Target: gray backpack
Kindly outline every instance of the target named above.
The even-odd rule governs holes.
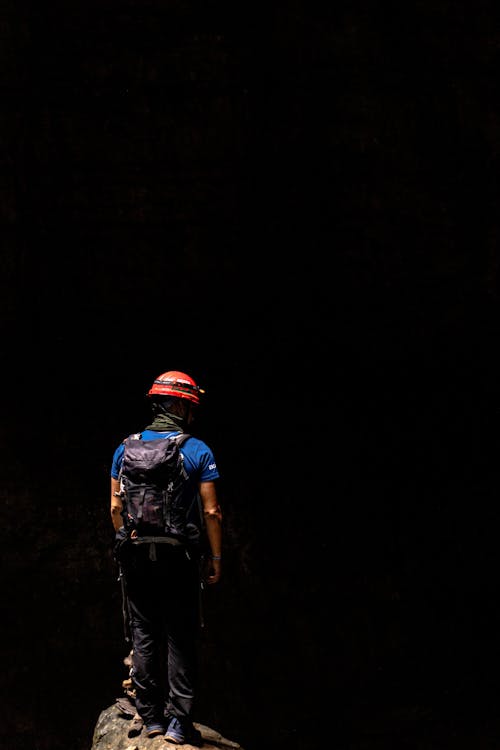
[[[129,435],[124,441],[124,452],[120,475],[120,493],[123,505],[122,514],[126,536],[130,539],[131,533],[134,540],[164,539],[172,543],[191,546],[200,544],[202,534],[203,524],[200,501],[196,485],[190,481],[184,465],[183,458],[180,448],[191,435],[183,433],[174,436],[142,441],[141,433]]]

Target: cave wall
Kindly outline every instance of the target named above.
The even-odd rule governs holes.
[[[87,750],[97,716],[120,693],[125,649],[108,511],[109,466],[116,443],[148,419],[144,395],[155,375],[169,368],[188,370],[208,391],[196,429],[214,448],[222,476],[220,489],[226,521],[225,578],[218,589],[206,592],[206,625],[199,642],[205,677],[199,719],[251,748],[264,731],[277,747],[306,748],[322,736],[324,716],[346,733],[373,713],[397,706],[429,705],[458,718],[461,705],[489,707],[498,698],[497,463],[498,220],[497,216],[498,112],[493,66],[496,44],[489,4],[482,5],[472,25],[456,3],[420,4],[382,19],[375,3],[339,4],[319,11],[303,3],[251,6],[206,2],[79,2],[38,5],[3,3],[0,79],[2,94],[2,427],[4,717],[1,728],[10,750],[35,742],[38,750],[61,750],[71,734],[73,750]]]

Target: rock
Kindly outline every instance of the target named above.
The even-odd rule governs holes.
[[[129,735],[132,718],[129,714],[122,711],[117,703],[102,711],[95,726],[91,750],[169,750],[174,748],[195,749],[192,745],[173,745],[165,741],[162,736],[151,738],[147,738],[144,733],[132,739]],[[225,738],[217,731],[207,726],[194,722],[194,726],[201,732],[204,741],[203,750],[244,750],[238,743]]]

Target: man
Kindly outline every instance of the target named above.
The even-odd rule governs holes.
[[[196,655],[199,618],[200,562],[199,545],[156,544],[153,555],[134,530],[127,530],[128,522],[127,510],[124,506],[120,475],[125,446],[123,442],[114,453],[111,471],[111,516],[117,539],[129,538],[127,556],[120,563],[125,584],[132,639],[132,676],[135,689],[137,711],[144,723],[147,736],[152,737],[165,733],[165,739],[176,744],[202,744],[201,735],[194,727],[192,721],[197,684],[197,664]],[[209,551],[202,574],[207,584],[217,584],[221,575],[222,512],[217,498],[216,483],[219,476],[212,450],[201,440],[191,436],[180,447],[191,491],[199,495],[204,522],[199,534],[206,542]],[[148,393],[152,410],[152,421],[139,436],[144,442],[188,433],[203,392],[189,375],[178,371],[168,371],[157,377]]]

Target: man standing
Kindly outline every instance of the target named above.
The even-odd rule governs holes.
[[[219,476],[212,450],[202,441],[190,435],[180,447],[186,477],[187,492],[192,494],[193,502],[189,503],[190,517],[185,519],[191,537],[187,541],[165,534],[165,538],[140,536],[143,532],[129,511],[120,477],[125,447],[123,442],[114,452],[111,471],[111,516],[118,543],[126,539],[127,553],[119,560],[125,584],[132,637],[132,676],[136,698],[136,709],[144,723],[147,737],[165,734],[165,739],[176,744],[202,745],[201,735],[192,724],[197,684],[197,638],[199,618],[200,565],[204,541],[208,550],[202,575],[207,584],[216,584],[221,576],[222,512],[217,498],[216,483]],[[134,437],[144,441],[180,436],[188,431],[203,392],[190,376],[180,371],[168,371],[157,377],[148,393],[152,412],[152,423]],[[201,520],[197,521],[195,511],[201,507]]]

